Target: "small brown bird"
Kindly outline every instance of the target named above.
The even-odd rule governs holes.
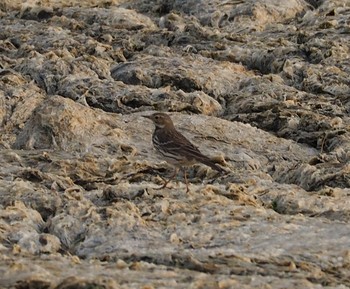
[[[164,184],[161,188],[165,188],[170,181],[176,176],[181,167],[184,171],[184,178],[186,183],[187,193],[189,190],[186,170],[182,167],[187,167],[199,162],[204,164],[219,172],[226,172],[209,158],[201,153],[198,148],[193,145],[187,138],[177,131],[169,115],[162,113],[155,113],[144,117],[152,120],[155,126],[155,129],[153,133],[152,140],[153,144],[156,149],[165,159],[168,163],[172,164],[175,168],[174,174]]]

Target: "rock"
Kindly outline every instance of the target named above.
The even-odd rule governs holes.
[[[320,288],[344,288],[349,285],[349,158],[349,29],[348,8],[343,1],[278,1],[270,0],[248,1],[151,1],[77,0],[63,1],[6,1],[0,2],[0,245],[0,288],[7,288],[238,288]],[[185,194],[186,187],[181,173],[165,188],[159,189],[170,174],[171,167],[152,148],[153,123],[142,117],[156,111],[168,112],[177,128],[206,155],[214,160],[228,172],[221,175],[200,163],[187,169],[190,192]]]

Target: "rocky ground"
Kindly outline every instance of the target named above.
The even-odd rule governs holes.
[[[346,0],[231,0],[175,0],[33,1],[3,0],[0,5],[0,287],[5,288],[284,288],[350,288],[350,76],[350,2]],[[157,190],[172,169],[155,153],[151,143],[153,124],[142,116],[156,111],[169,112],[177,128],[205,153],[215,159],[228,171],[223,176],[201,164],[190,169],[190,192],[186,194],[186,186],[181,175],[165,189]]]

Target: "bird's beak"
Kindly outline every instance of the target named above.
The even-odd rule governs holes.
[[[150,115],[142,115],[142,117],[150,119],[152,119]]]

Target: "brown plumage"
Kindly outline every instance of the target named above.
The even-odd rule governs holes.
[[[162,187],[164,189],[171,179],[175,177],[179,169],[180,168],[192,165],[199,162],[204,164],[219,172],[226,172],[209,158],[201,153],[198,148],[193,145],[189,140],[178,131],[176,129],[169,115],[162,113],[155,113],[145,117],[153,121],[155,128],[152,138],[153,144],[157,151],[164,157],[166,161],[175,166],[175,171],[170,180],[166,182]],[[187,191],[189,190],[186,173],[184,169],[184,176],[186,183]]]

